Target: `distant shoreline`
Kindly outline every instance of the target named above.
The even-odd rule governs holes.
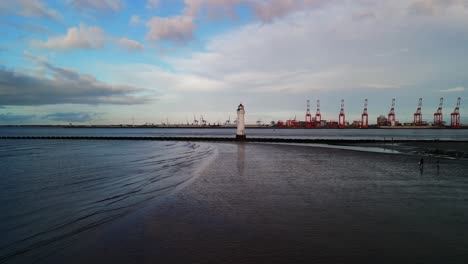
[[[170,126],[154,125],[112,125],[44,125],[0,125],[0,128],[68,128],[87,128],[91,129],[100,128],[116,128],[137,129],[135,128],[143,129],[156,129],[154,128],[163,129],[235,129],[237,126],[227,126],[209,125],[205,126],[177,125]],[[257,129],[268,129],[291,130],[306,130],[335,129],[344,130],[349,129],[353,130],[380,129],[405,129],[403,130],[413,129],[417,130],[424,129],[434,129],[438,130],[443,129],[468,129],[468,126],[463,126],[459,128],[443,127],[421,126],[420,127],[414,126],[398,126],[393,127],[389,126],[383,126],[379,127],[375,126],[371,126],[365,129],[356,127],[337,128],[329,127],[308,128],[302,127],[297,127],[293,128],[285,127],[259,126],[255,125],[246,125],[246,128]]]
[[[341,144],[364,143],[415,143],[413,142],[422,143],[444,143],[451,142],[468,143],[468,140],[451,140],[429,139],[417,139],[413,140],[407,139],[348,139],[318,139],[296,138],[278,138],[256,137],[248,137],[242,140],[237,140],[236,137],[215,137],[211,136],[203,137],[170,136],[172,137],[162,136],[86,136],[0,136],[0,139],[6,139],[21,140],[25,139],[44,140],[136,140],[159,141],[184,141],[207,142],[258,142],[299,143],[322,144]]]

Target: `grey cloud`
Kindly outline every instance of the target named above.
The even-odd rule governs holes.
[[[326,3],[333,1],[326,0],[328,1],[320,0],[266,0],[264,1],[255,1],[254,8],[254,12],[258,18],[265,22],[270,22],[276,18],[283,17],[293,12],[296,12],[302,10],[317,8],[322,7]]]
[[[357,21],[362,21],[364,20],[376,18],[375,14],[372,12],[361,12],[353,15],[353,19]]]
[[[243,3],[251,4],[259,1],[257,0],[185,0],[186,7],[184,9],[184,14],[195,17],[201,14],[204,16],[207,16],[212,19],[216,19],[228,17],[234,17],[236,12],[236,5]]]
[[[440,10],[447,9],[445,8],[456,6],[459,8],[464,9],[468,9],[468,4],[466,0],[416,0],[411,4],[409,9],[410,13],[420,15],[433,15],[437,14]]]
[[[142,95],[143,89],[125,85],[111,84],[105,83],[98,80],[93,76],[81,74],[71,69],[58,67],[40,58],[38,58],[26,53],[25,55],[37,63],[45,75],[41,76],[30,75],[23,72],[14,71],[3,68],[0,68],[0,105],[36,105],[59,104],[137,104],[147,103],[151,99]]]
[[[10,113],[3,113],[5,114],[0,114],[0,123],[7,124],[15,124],[20,123],[34,119],[37,116],[33,115],[21,115]]]
[[[51,120],[53,121],[74,122],[88,122],[93,120],[100,115],[99,113],[85,112],[57,112],[59,113],[55,113],[44,116],[43,119]]]

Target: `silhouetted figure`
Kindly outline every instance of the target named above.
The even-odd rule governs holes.
[[[421,158],[419,162],[420,171],[421,170],[423,170],[424,162],[423,158]]]
[[[440,164],[439,160],[437,160],[436,165],[437,169],[437,173],[439,173]]]

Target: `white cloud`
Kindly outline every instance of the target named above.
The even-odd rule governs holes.
[[[140,43],[134,40],[129,39],[124,37],[117,40],[118,45],[119,45],[126,50],[130,52],[142,51],[144,48],[144,46]]]
[[[132,15],[129,22],[130,25],[137,25],[141,23],[142,22],[139,16],[137,15]]]
[[[369,84],[363,84],[362,86],[364,87],[376,89],[398,89],[402,87],[402,85],[398,84],[391,84],[375,83],[371,83]]]
[[[120,0],[72,0],[71,4],[75,7],[79,9],[91,10],[104,11],[116,12],[121,10],[124,6],[123,2]]]
[[[201,76],[196,74],[179,72],[173,72],[167,71],[159,67],[147,64],[133,64],[129,65],[106,65],[102,68],[110,72],[114,72],[119,82],[127,83],[148,89],[157,89],[167,95],[168,94],[183,92],[189,92],[193,93],[206,92],[220,91],[226,88],[224,82],[211,78]]]
[[[319,0],[184,0],[185,6],[181,15],[170,17],[153,17],[147,24],[149,31],[146,38],[155,41],[161,40],[180,41],[186,41],[192,39],[196,27],[194,21],[199,17],[207,17],[211,19],[217,19],[236,16],[236,7],[240,4],[247,4],[252,10],[257,18],[265,22],[271,22],[278,17],[283,17],[289,14],[302,10],[321,7],[327,1]]]
[[[148,39],[157,41],[160,40],[167,40],[172,41],[183,42],[191,39],[195,26],[194,22],[192,17],[188,16],[175,16],[166,18],[158,17],[154,17],[146,24],[149,29],[147,36]]]
[[[439,91],[441,92],[464,92],[465,90],[465,88],[463,87],[454,87],[456,88],[452,88],[441,90]]]
[[[439,30],[448,32],[452,29],[450,24],[445,25],[436,18],[425,20],[425,25],[420,24],[418,20],[406,15],[407,4],[403,3],[392,8],[402,12],[394,12],[390,19],[386,10],[379,5],[361,5],[349,2],[341,5],[327,5],[318,10],[297,12],[293,15],[276,20],[269,24],[255,23],[227,33],[218,35],[207,44],[205,52],[194,52],[190,55],[169,60],[174,69],[224,81],[227,87],[242,89],[249,86],[249,91],[309,91],[337,89],[342,90],[360,88],[390,89],[419,87],[430,76],[438,81],[457,77],[458,71],[450,72],[439,72],[444,66],[431,64],[421,61],[421,56],[434,58],[440,53],[424,50],[425,54],[421,54],[420,47],[427,46],[427,40],[434,44],[430,49],[438,50],[442,42],[453,43],[453,39],[439,39],[437,35],[429,32],[431,25]],[[354,15],[366,9],[374,14],[370,23],[355,19]],[[304,1],[303,5],[319,5],[321,1]],[[417,33],[424,32],[426,37],[422,38]],[[460,46],[460,50],[467,50]],[[405,42],[398,41],[403,38]],[[459,50],[450,52],[463,52]]]
[[[243,4],[252,11],[254,18],[265,23],[271,23],[278,19],[284,18],[301,12],[320,11],[329,7],[342,8],[342,12],[348,12],[344,9],[350,6],[359,8],[353,10],[352,20],[372,23],[372,21],[379,20],[384,23],[386,19],[391,20],[403,15],[423,14],[442,15],[449,18],[451,14],[457,13],[457,17],[461,17],[464,21],[468,22],[468,6],[465,0],[421,0],[399,1],[375,1],[361,0],[351,1],[329,0],[184,0],[185,6],[181,15],[170,17],[156,17],[150,20],[147,24],[149,28],[148,38],[152,40],[181,40],[185,41],[192,38],[196,27],[194,21],[205,18],[216,19],[224,19],[227,17],[236,17],[237,8],[239,4]],[[344,13],[340,13],[336,20],[340,20],[344,16],[348,15]],[[354,32],[349,31],[348,34],[354,34]],[[156,24],[162,24],[160,27]]]
[[[68,50],[81,49],[98,49],[103,47],[105,43],[105,33],[101,28],[94,26],[87,27],[86,25],[81,24],[77,27],[69,28],[66,35],[57,37],[51,38],[46,41],[33,41],[32,44],[36,47],[46,49]]]

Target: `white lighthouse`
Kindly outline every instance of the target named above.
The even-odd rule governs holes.
[[[237,129],[236,138],[239,140],[243,140],[246,138],[245,129],[245,122],[244,118],[245,112],[244,105],[243,107],[242,103],[238,106],[237,113]]]

